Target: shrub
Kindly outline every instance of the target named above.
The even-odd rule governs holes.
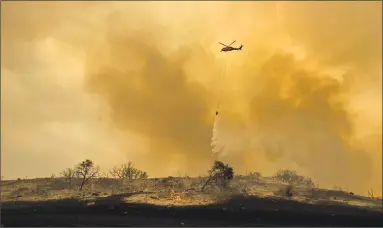
[[[311,187],[315,187],[315,183],[313,182],[311,178],[306,177],[298,175],[295,171],[288,170],[284,169],[286,170],[280,170],[276,173],[275,178],[284,182],[291,184],[293,183],[298,184],[302,184],[307,185]]]
[[[132,180],[135,179],[147,179],[148,177],[147,173],[134,167],[134,166],[131,161],[127,164],[128,165],[124,164],[119,167],[114,167],[110,172],[111,176],[115,178]]]
[[[250,171],[249,176],[253,178],[258,179],[262,176],[261,175],[259,172],[251,172]]]
[[[371,190],[368,190],[368,197],[370,198],[374,198],[374,194],[373,189],[369,189]]]
[[[233,169],[232,167],[229,167],[229,165],[219,161],[215,161],[213,165],[211,170],[209,170],[209,175],[205,183],[202,187],[201,191],[205,191],[204,190],[207,186],[215,184],[216,185],[222,188],[224,188],[228,187],[228,184],[231,179],[233,179],[234,174]]]
[[[292,197],[293,195],[293,186],[294,185],[290,184],[284,189],[284,195],[288,197]]]

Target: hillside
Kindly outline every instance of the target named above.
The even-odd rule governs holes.
[[[382,212],[382,200],[359,196],[347,192],[313,188],[301,185],[290,186],[273,178],[263,177],[236,176],[227,188],[221,189],[208,188],[203,192],[199,191],[204,181],[203,178],[178,177],[154,178],[143,180],[122,180],[106,178],[94,179],[80,193],[76,187],[78,180],[72,180],[71,183],[62,178],[52,178],[11,181],[2,181],[2,223],[6,226],[24,226],[32,224],[40,226],[75,226],[79,225],[112,226],[245,226],[286,225],[351,225],[370,226],[383,225],[379,218]]]

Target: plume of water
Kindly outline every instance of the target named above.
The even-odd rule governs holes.
[[[216,115],[214,121],[212,133],[211,145],[212,149],[212,156],[220,157],[224,157],[229,155],[239,153],[249,146],[249,129],[245,125],[237,124],[230,123],[227,119],[223,118],[223,116]]]
[[[220,144],[219,135],[218,127],[220,122],[220,118],[219,115],[216,115],[214,121],[214,123],[212,133],[211,145],[212,149],[212,155],[219,155],[223,152],[224,146],[221,142]]]

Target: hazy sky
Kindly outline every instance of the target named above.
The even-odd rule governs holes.
[[[51,176],[87,158],[92,159],[106,172],[114,166],[130,160],[153,176],[172,175],[203,175],[213,160],[211,144],[215,109],[221,86],[220,78],[224,78],[224,90],[219,118],[216,123],[216,141],[224,147],[220,159],[233,165],[236,172],[257,171],[269,176],[281,168],[295,169],[300,173],[311,177],[322,187],[338,186],[363,194],[370,188],[381,193],[382,179],[382,94],[382,25],[381,2],[123,2],[3,2],[1,10],[1,68],[2,116],[1,173],[6,178]],[[237,40],[234,46],[245,44],[242,52],[221,53],[219,42],[228,43]]]

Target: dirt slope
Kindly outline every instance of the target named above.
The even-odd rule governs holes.
[[[297,185],[293,187],[290,198],[286,193],[287,185],[270,178],[235,177],[228,189],[220,190],[209,189],[205,192],[199,192],[200,186],[203,182],[202,178],[170,178],[165,178],[130,181],[124,181],[106,178],[95,180],[80,193],[75,187],[76,181],[69,183],[63,179],[53,178],[2,182],[2,223],[6,226],[286,226],[310,225],[317,226],[383,226],[380,216],[382,215],[382,201],[352,194],[348,192],[320,189]]]

